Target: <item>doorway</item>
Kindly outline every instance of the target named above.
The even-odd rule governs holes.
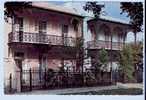
[[[24,53],[22,52],[15,52],[14,54],[14,58],[16,66],[16,69],[19,69],[17,70],[16,71],[16,77],[18,78],[18,82],[20,85],[20,91],[23,91],[23,87],[24,83],[23,85],[23,80],[26,81],[24,79],[25,75],[23,75],[23,65],[24,57]],[[18,71],[18,72],[17,73],[17,71]]]
[[[68,25],[62,25],[62,33],[63,45],[67,46],[68,42],[69,42],[67,36],[68,38]]]
[[[47,58],[46,54],[41,54],[39,57],[39,66],[40,64],[39,69],[39,75],[40,83],[42,81],[44,77],[45,69],[47,69]]]
[[[22,17],[18,17],[16,18],[15,19],[15,24],[16,28],[15,26],[16,30],[15,28],[16,32],[20,33],[19,34],[19,42],[22,42],[23,40],[23,18]]]
[[[43,43],[41,42],[43,42],[44,44],[46,35],[47,31],[47,25],[46,21],[39,21],[39,42]]]

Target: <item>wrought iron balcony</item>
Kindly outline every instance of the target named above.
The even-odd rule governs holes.
[[[112,50],[122,50],[123,46],[123,43],[121,42],[112,42],[112,43],[111,45],[111,41],[108,41],[99,40],[95,41],[88,41],[87,44],[87,48],[90,49],[100,49],[102,48],[109,49],[110,51],[111,47],[112,45]]]
[[[69,37],[65,37],[63,38],[62,36],[50,35],[45,34],[41,33],[35,33],[19,32],[11,33],[13,32],[9,33],[9,43],[29,43],[42,44],[57,45],[70,46],[74,47],[76,44],[76,38]]]

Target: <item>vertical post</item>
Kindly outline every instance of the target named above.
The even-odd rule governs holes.
[[[20,91],[22,92],[23,85],[21,84],[23,84],[22,81],[22,73],[23,75],[22,71],[22,67],[20,70]]]
[[[32,89],[32,75],[31,68],[30,68],[29,72],[30,80],[29,78],[30,84],[30,92]]]
[[[14,22],[14,18],[15,18],[13,14],[12,19],[12,33],[14,33],[15,29],[15,27],[14,24],[15,26]]]
[[[38,56],[39,60],[39,80],[41,84],[43,82],[41,81],[42,79],[42,60],[41,62],[42,57],[40,53],[40,50],[39,53],[39,58]]]
[[[10,72],[9,81],[9,86],[10,84],[9,91],[11,94],[12,90],[12,74]]]
[[[111,63],[110,61],[111,69],[111,84],[112,82],[112,32],[111,34],[111,38],[110,49],[111,47],[110,54],[110,59]]]
[[[46,88],[46,78],[47,74],[46,76],[47,71],[46,73],[46,69],[45,67],[44,78],[44,88]]]
[[[66,82],[68,88],[68,66],[67,68],[67,84]]]

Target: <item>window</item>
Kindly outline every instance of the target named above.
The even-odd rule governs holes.
[[[68,44],[68,39],[65,37],[68,37],[68,25],[63,25],[62,28],[62,32],[63,40],[63,44],[66,45]]]
[[[46,21],[40,21],[39,24],[39,33],[46,33],[47,31],[47,25]]]
[[[68,25],[63,25],[62,28],[62,33],[68,33]]]
[[[38,23],[39,22],[35,21],[35,31],[38,31]]]
[[[20,17],[16,17],[14,20],[16,29],[16,31],[23,31],[23,18]]]

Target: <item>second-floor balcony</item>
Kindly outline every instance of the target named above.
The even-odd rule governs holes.
[[[115,50],[122,50],[123,46],[123,43],[121,42],[114,42],[110,43],[112,42],[110,41],[96,40],[98,41],[88,41],[87,44],[87,48],[90,49],[99,49],[104,48],[110,50],[110,49]]]
[[[20,32],[16,32],[12,33],[13,32],[9,33],[9,43],[26,43],[41,44],[56,45],[69,46],[74,47],[76,44],[76,38],[68,37],[64,37],[64,38],[61,36],[51,35],[40,33],[36,33]]]

